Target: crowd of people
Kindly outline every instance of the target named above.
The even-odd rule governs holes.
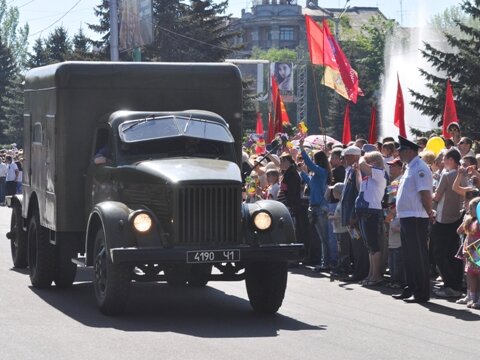
[[[22,181],[23,169],[22,165],[23,159],[23,149],[17,149],[16,144],[12,144],[10,149],[0,149],[0,206],[5,206],[5,197],[8,195],[18,194],[22,192]]]
[[[305,243],[306,255],[303,264],[319,272],[329,272],[334,279],[347,282],[357,282],[367,287],[386,286],[399,291],[392,297],[416,304],[429,301],[432,291],[436,297],[457,299],[457,303],[480,310],[480,227],[476,216],[480,201],[479,193],[480,181],[480,154],[475,154],[474,140],[462,135],[458,123],[451,123],[448,137],[417,138],[414,142],[402,137],[387,137],[372,145],[360,134],[350,144],[337,144],[330,142],[316,148],[305,142],[303,135],[295,142],[280,136],[281,141],[265,151],[249,154],[249,148],[244,148],[242,169],[245,185],[245,202],[254,202],[264,198],[283,202],[294,219],[297,241]],[[443,286],[431,287],[431,280],[437,278],[443,282]]]

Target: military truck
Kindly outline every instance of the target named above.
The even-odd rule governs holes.
[[[211,280],[245,280],[250,303],[255,311],[274,314],[282,304],[287,282],[287,262],[301,258],[303,245],[296,243],[292,220],[285,205],[274,201],[261,201],[250,204],[242,204],[242,185],[240,172],[242,123],[242,82],[238,68],[230,64],[66,62],[34,69],[28,72],[25,84],[23,194],[10,197],[7,204],[12,208],[11,228],[7,236],[10,240],[14,267],[28,267],[31,284],[36,288],[49,288],[54,282],[57,288],[72,286],[79,266],[92,266],[94,270],[93,287],[99,309],[106,314],[118,314],[125,311],[133,281],[165,281],[173,285],[205,286]]]

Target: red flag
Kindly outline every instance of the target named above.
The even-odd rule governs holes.
[[[348,102],[347,101],[344,117],[343,132],[342,139],[342,143],[346,145],[347,144],[351,141],[350,119],[350,106]]]
[[[256,130],[256,134],[260,135],[264,135],[263,123],[261,113],[259,112],[257,112],[257,117]]]
[[[311,17],[306,16],[307,39],[309,47],[310,57],[312,64],[323,65],[330,68],[334,72],[338,72],[340,76],[336,76],[331,72],[328,73],[330,81],[324,85],[331,87],[341,95],[345,97],[345,89],[347,94],[348,99],[356,104],[358,95],[363,95],[358,82],[358,76],[355,70],[350,65],[348,60],[337,42],[331,33],[326,20],[323,21],[323,30]]]
[[[370,144],[375,144],[375,143],[377,140],[376,121],[376,107],[372,105],[371,111],[370,124],[369,136],[369,140],[368,140]]]
[[[326,39],[324,35],[324,31],[309,15],[305,16],[306,22],[306,28],[307,38],[309,49],[310,57],[312,64],[328,66],[335,70],[339,69],[334,55],[333,50],[329,43]]]
[[[275,136],[274,125],[272,119],[270,111],[268,114],[268,126],[267,139],[267,143],[269,143],[269,144],[274,140]]]
[[[275,109],[277,105],[277,101],[279,93],[278,84],[275,78],[275,76],[272,76],[271,79],[271,92],[273,107]]]
[[[443,122],[442,135],[446,138],[451,138],[451,136],[448,132],[447,129],[450,123],[454,122],[458,122],[457,112],[456,111],[456,106],[453,97],[453,93],[450,81],[451,80],[447,79],[446,96],[443,117]]]
[[[283,133],[283,124],[289,124],[290,122],[285,106],[281,98],[277,83],[274,76],[272,76],[272,99],[274,112],[274,116],[273,125],[275,133]]]
[[[356,101],[360,91],[359,87],[358,76],[355,70],[351,66],[349,62],[338,43],[332,35],[329,28],[326,20],[323,21],[324,32],[327,39],[333,51],[338,68],[342,79],[349,96],[349,99],[354,103],[358,102]]]
[[[402,90],[398,75],[397,73],[397,94],[395,108],[394,121],[394,125],[399,128],[399,134],[403,137],[407,138],[406,130],[405,130],[404,107],[404,103]]]

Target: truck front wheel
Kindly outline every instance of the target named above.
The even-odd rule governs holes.
[[[288,272],[288,266],[287,262],[269,262],[259,263],[250,263],[246,265],[245,272],[246,287],[251,306],[256,312],[268,314],[272,314],[276,313],[282,304],[286,288]]]
[[[108,255],[107,250],[104,231],[101,227],[97,233],[95,238],[94,253],[94,278],[93,283],[97,304],[101,312],[107,315],[117,315],[123,313],[128,302],[133,269],[129,266],[122,264],[114,264]]]
[[[28,263],[30,279],[32,284],[35,288],[46,288],[50,286],[54,277],[55,265],[55,248],[49,241],[48,229],[40,225],[39,214],[36,210],[30,218],[28,229]]]
[[[9,236],[11,243],[11,253],[14,267],[19,268],[26,268],[28,264],[27,259],[27,239],[26,234],[23,230],[22,225],[22,212],[21,205],[17,202],[15,202],[12,209],[11,220],[11,224]]]

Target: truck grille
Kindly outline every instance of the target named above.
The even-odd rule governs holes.
[[[193,185],[183,186],[178,189],[178,207],[176,213],[176,244],[181,245],[199,245],[204,244],[217,245],[238,243],[241,217],[241,188],[237,185],[222,185],[216,184],[211,186],[199,185]]]

